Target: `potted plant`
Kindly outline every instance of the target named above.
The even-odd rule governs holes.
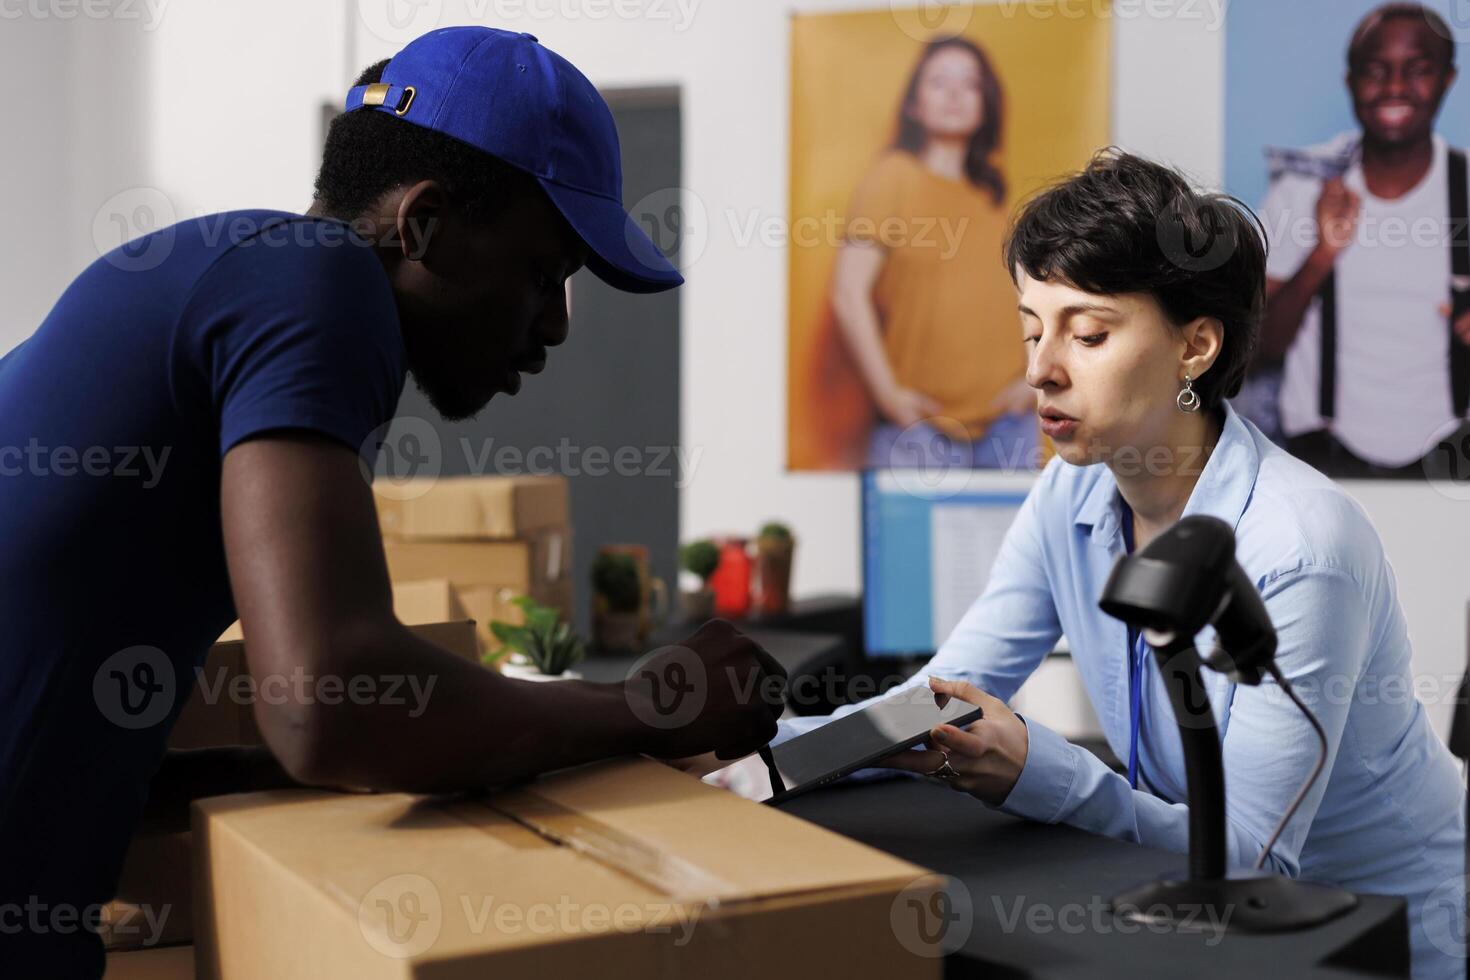
[[[594,597],[593,636],[595,645],[602,650],[638,652],[643,631],[643,583],[636,558],[624,552],[602,551],[594,561],[591,572]]]
[[[772,521],[762,526],[756,540],[757,609],[761,616],[776,616],[785,614],[789,608],[790,582],[795,542],[790,528],[783,523]]]
[[[711,539],[700,539],[681,546],[679,553],[680,569],[699,579],[698,589],[680,589],[681,614],[687,622],[701,622],[712,617],[714,612],[714,594],[709,581],[718,566],[720,558],[718,548]]]
[[[504,658],[502,670],[506,675],[528,680],[574,679],[581,676],[571,668],[583,659],[585,652],[583,641],[572,628],[570,623],[562,621],[557,609],[541,605],[530,597],[522,596],[512,601],[525,613],[523,626],[495,620],[489,625],[493,634],[502,644],[500,649],[485,656],[483,660],[489,666]]]

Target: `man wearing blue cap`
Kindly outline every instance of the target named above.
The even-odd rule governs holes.
[[[166,758],[165,742],[208,647],[238,615],[256,688],[255,717],[278,762],[254,758],[255,786],[291,779],[319,785],[434,791],[490,786],[606,756],[640,752],[671,758],[712,751],[733,759],[768,742],[781,707],[758,698],[781,667],[726,623],[709,624],[688,641],[705,677],[690,677],[688,654],[657,656],[626,684],[532,684],[508,679],[418,639],[396,620],[364,461],[371,463],[410,369],[436,408],[452,419],[470,415],[538,370],[569,333],[564,281],[582,265],[620,289],[651,293],[683,280],[622,210],[618,139],[608,107],[579,71],[530,37],[476,27],[433,31],[363,77],[332,127],[309,214],[256,210],[208,216],[156,231],[104,256],[78,276],[34,335],[0,362],[0,624],[0,976],[101,976],[98,916],[117,883],[123,852],[145,809],[171,794],[240,788],[218,757]],[[677,711],[683,695],[697,696],[697,711]]]

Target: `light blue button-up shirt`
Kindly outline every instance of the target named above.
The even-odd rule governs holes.
[[[1465,854],[1464,787],[1456,764],[1413,692],[1408,627],[1378,534],[1360,506],[1335,483],[1275,445],[1226,403],[1223,432],[1181,515],[1206,514],[1234,527],[1238,561],[1259,590],[1278,634],[1277,664],[1326,729],[1330,752],[1325,771],[1271,852],[1267,868],[1364,892],[1407,896],[1416,978],[1462,976]],[[1123,503],[1113,473],[1104,465],[1074,466],[1057,457],[1044,468],[1003,541],[985,589],[938,652],[905,686],[922,684],[926,675],[965,680],[1008,701],[1063,635],[1112,750],[1126,760],[1130,735],[1127,627],[1097,607],[1106,578],[1126,548],[1121,524]],[[1179,735],[1162,680],[1150,657],[1143,696],[1139,790],[1084,749],[1028,718],[1028,754],[1019,780],[1000,809],[1038,821],[1068,824],[1101,834],[1179,852],[1189,850],[1186,777]],[[1221,734],[1226,778],[1228,858],[1233,868],[1249,868],[1315,763],[1320,744],[1308,722],[1272,680],[1252,688],[1208,669],[1203,675]],[[798,719],[782,723],[782,740],[829,719]],[[1214,630],[1207,626],[1197,640],[1202,653],[1213,648]]]

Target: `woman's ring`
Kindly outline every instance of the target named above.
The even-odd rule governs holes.
[[[940,766],[927,775],[939,778],[947,782],[958,778],[960,774],[951,764],[947,756]]]

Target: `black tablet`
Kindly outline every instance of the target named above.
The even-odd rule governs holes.
[[[778,803],[851,774],[899,751],[913,747],[925,739],[933,727],[940,724],[964,726],[982,717],[981,707],[953,698],[942,708],[937,705],[933,691],[928,686],[909,688],[770,748],[773,794],[763,802]]]

